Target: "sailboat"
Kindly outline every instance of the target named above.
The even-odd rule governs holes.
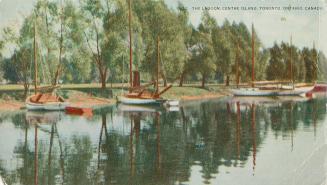
[[[134,79],[133,80],[132,67],[132,40],[131,19],[131,0],[129,0],[129,53],[130,57],[129,66],[129,72],[130,82],[129,93],[126,94],[118,97],[118,101],[124,104],[144,105],[145,104],[154,104],[162,102],[163,100],[160,96],[173,86],[172,85],[166,86],[163,90],[159,91],[159,74],[160,68],[159,70],[160,54],[160,40],[158,35],[157,40],[157,62],[156,81],[148,84],[144,86],[139,86],[139,77],[138,75],[134,75]],[[146,90],[146,86],[147,87],[153,84],[155,84],[155,90],[154,92],[150,92]]]
[[[34,24],[34,90],[35,94],[26,98],[25,103],[27,110],[64,110],[69,103],[65,101],[63,97],[54,94],[53,92],[57,87],[50,86],[48,87],[38,87],[37,78],[38,78],[37,71],[37,65],[38,67],[36,52],[36,28]],[[40,92],[37,92],[43,90],[41,89],[46,90],[51,92],[44,93]]]
[[[254,38],[254,27],[252,23],[252,78],[251,87],[250,87],[231,89],[232,94],[235,96],[297,96],[311,91],[314,89],[314,85],[310,84],[294,84],[293,75],[292,52],[290,52],[291,58],[290,73],[291,77],[291,81],[262,81],[256,82],[255,79],[255,72],[254,68],[255,64],[254,43],[255,45]],[[291,40],[291,47],[292,45],[292,38]],[[237,87],[238,85],[238,78],[237,80]],[[238,70],[237,68],[237,72],[238,74]]]

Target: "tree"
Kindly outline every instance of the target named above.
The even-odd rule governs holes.
[[[32,56],[32,50],[34,30],[33,25],[34,20],[35,22],[35,18],[33,15],[26,18],[19,32],[19,35],[16,34],[12,28],[8,27],[3,30],[4,40],[4,44],[15,46],[15,50],[12,52],[12,56],[8,59],[4,61],[2,67],[4,71],[4,78],[8,80],[13,83],[22,83],[24,87],[24,95],[26,98],[29,87],[31,78]]]
[[[121,50],[117,52],[117,48],[123,48],[120,46],[126,36],[127,30],[127,5],[125,1],[119,0],[108,2],[110,1],[92,0],[83,0],[82,3],[82,9],[80,10],[84,12],[85,23],[84,32],[87,45],[98,70],[100,78],[102,89],[106,88],[106,83],[109,72],[109,68],[113,61],[117,59]]]
[[[43,77],[40,82],[48,84],[56,85],[59,77],[59,72],[61,68],[61,64],[63,51],[63,18],[62,5],[56,2],[52,2],[47,0],[38,0],[35,5],[33,10],[35,17],[35,24],[37,31],[37,43],[39,47],[37,48],[37,52],[40,57],[38,62],[42,69],[42,73]]]
[[[216,70],[215,67],[216,56],[214,52],[213,44],[211,35],[212,33],[213,27],[214,29],[217,25],[215,19],[210,16],[208,12],[204,12],[202,16],[202,20],[197,31],[194,34],[194,38],[196,45],[193,46],[192,57],[191,61],[192,60],[196,63],[197,69],[200,73],[202,77],[201,87],[205,88],[206,79],[212,75],[212,72]]]
[[[235,80],[238,73],[238,81],[249,81],[250,78],[251,68],[250,62],[252,50],[252,36],[250,32],[246,26],[243,22],[238,23],[234,22],[232,24],[226,19],[223,23],[221,27],[217,26],[214,28],[212,34],[213,44],[217,60],[216,61],[216,65],[217,73],[225,76],[226,86],[228,86],[231,78],[231,76],[235,76]],[[255,41],[254,46],[256,79],[260,79],[264,78],[262,71],[266,70],[265,69],[267,58],[267,52],[260,51],[261,43],[257,35],[255,30],[253,30],[253,36]]]
[[[230,77],[231,71],[231,65],[232,61],[235,56],[232,51],[232,48],[235,46],[235,42],[234,44],[230,42],[231,40],[232,34],[230,30],[230,24],[228,20],[225,20],[222,26],[220,27],[216,27],[213,31],[212,35],[214,50],[216,54],[217,58],[216,63],[217,68],[217,72],[222,74],[227,77],[226,78],[226,86],[230,85],[229,84]]]
[[[321,50],[318,55],[318,80],[322,82],[326,82],[327,80],[327,59],[325,55]]]
[[[166,4],[162,1],[155,2],[153,1],[142,1],[136,5],[135,11],[141,23],[142,27],[142,34],[144,46],[144,53],[145,57],[141,65],[141,69],[146,72],[150,74],[153,81],[155,77],[157,54],[158,56],[157,47],[157,38],[160,37],[160,49],[161,69],[160,74],[164,81],[164,85],[167,85],[168,80],[172,81],[179,77],[183,70],[185,61],[187,57],[187,49],[184,43],[183,27],[179,24],[181,20],[184,21],[182,16],[187,16],[182,14],[181,10],[179,8],[180,14],[177,13],[168,8]]]
[[[4,45],[4,41],[0,40],[0,81],[4,80],[3,79],[3,71],[1,70],[2,68],[1,67],[1,63],[3,60],[2,52]]]
[[[62,61],[62,73],[61,75],[63,80],[67,82],[74,83],[83,83],[92,81],[91,70],[92,56],[89,51],[87,44],[85,44],[86,40],[85,41],[84,29],[86,25],[83,17],[83,13],[73,2],[69,1],[65,1],[63,8],[63,13],[65,18],[64,23],[65,28],[63,33],[65,38],[63,43],[64,47],[63,52],[64,53]]]
[[[283,79],[285,68],[286,68],[284,63],[283,60],[282,50],[281,49],[277,43],[275,43],[273,47],[269,49],[270,53],[270,56],[269,63],[266,70],[267,78],[267,80],[279,80]]]
[[[179,3],[178,6],[178,16],[179,24],[181,27],[183,37],[184,41],[183,42],[187,50],[186,56],[182,62],[184,63],[183,66],[183,68],[179,77],[180,79],[179,86],[183,86],[183,84],[185,77],[192,69],[193,68],[189,65],[189,61],[191,57],[190,50],[192,45],[191,40],[192,42],[192,34],[194,29],[192,25],[189,22],[189,13],[183,4]]]
[[[301,57],[304,63],[305,67],[305,81],[308,82],[315,82],[317,79],[317,51],[314,49],[310,49],[306,47],[302,49],[302,57]]]

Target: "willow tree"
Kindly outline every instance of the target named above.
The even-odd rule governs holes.
[[[317,79],[318,66],[317,65],[317,53],[316,49],[310,49],[306,47],[304,48],[303,49],[301,55],[302,55],[301,57],[304,63],[305,67],[305,81],[308,82],[315,82]]]
[[[135,11],[140,21],[142,28],[142,35],[144,46],[144,53],[145,57],[141,65],[142,70],[149,73],[154,80],[155,74],[156,62],[158,54],[157,49],[157,38],[160,37],[160,49],[161,69],[160,73],[166,85],[168,80],[172,81],[179,77],[183,69],[184,65],[187,55],[187,51],[186,47],[184,43],[184,36],[182,27],[179,23],[181,19],[178,17],[178,13],[168,8],[166,4],[162,1],[150,1],[142,0],[135,5]]]
[[[217,71],[221,73],[225,76],[227,86],[229,85],[230,77],[232,74],[232,64],[234,63],[236,56],[234,50],[236,48],[236,44],[234,36],[232,32],[230,22],[226,19],[221,27],[216,26],[213,30],[212,35],[212,37],[214,45],[213,45],[215,53],[217,57],[217,59],[215,63],[217,67]]]
[[[282,51],[278,44],[276,42],[273,47],[269,49],[270,53],[270,56],[269,63],[266,70],[267,76],[267,80],[279,80],[283,79],[285,69],[285,65],[283,62],[283,56]]]
[[[240,80],[247,81],[250,79],[250,74],[252,70],[251,62],[252,54],[252,35],[246,26],[243,22],[238,23],[234,22],[232,24],[226,19],[223,23],[221,27],[217,27],[214,29],[213,36],[214,47],[217,58],[216,64],[217,66],[217,71],[225,76],[226,84],[228,86],[232,76]],[[261,43],[253,27],[254,46],[254,50],[255,56],[254,55],[255,63],[256,79],[263,79],[264,77],[268,56],[265,50],[260,51]]]
[[[60,78],[67,82],[76,83],[83,83],[91,81],[91,64],[92,62],[88,47],[85,43],[84,26],[86,26],[83,17],[83,13],[76,4],[71,1],[65,1],[62,7],[62,16],[64,16],[64,21],[63,44],[63,53],[60,72],[61,72]]]
[[[115,58],[116,59],[115,53],[120,53],[115,50],[122,47],[117,47],[125,37],[127,33],[127,10],[128,6],[126,2],[121,0],[106,1],[102,0],[84,0],[80,2],[82,7],[81,9],[85,23],[84,29],[85,43],[87,46],[98,71],[102,88],[105,89],[106,87],[106,83],[110,70],[110,66]]]
[[[212,38],[212,31],[217,25],[215,19],[210,16],[208,12],[204,12],[202,16],[200,25],[199,25],[198,29],[193,36],[194,36],[194,43],[197,43],[193,46],[192,53],[192,58],[196,63],[197,68],[196,68],[201,75],[202,77],[201,83],[201,87],[205,87],[205,84],[208,78],[211,77],[212,73],[216,70],[216,64],[215,66],[216,57],[213,45]]]
[[[4,46],[9,46],[15,49],[11,51],[11,57],[3,63],[2,67],[4,71],[4,78],[14,83],[19,83],[23,84],[24,88],[24,95],[26,98],[30,83],[31,75],[32,64],[32,60],[34,60],[32,53],[33,53],[33,46],[34,28],[35,16],[31,15],[25,18],[22,26],[19,31],[19,34],[16,33],[13,28],[8,27],[4,28],[3,33],[4,40],[3,41]]]
[[[1,62],[3,59],[3,55],[2,54],[4,45],[4,41],[0,40],[0,81],[4,80],[3,79],[3,71],[1,69]]]
[[[191,57],[191,53],[189,51],[191,50],[192,44],[192,33],[194,33],[194,29],[192,25],[189,22],[189,13],[186,8],[183,4],[179,3],[178,6],[178,15],[179,25],[181,26],[181,30],[183,34],[183,36],[184,44],[187,50],[187,54],[183,61],[183,64],[184,62],[183,68],[179,77],[180,78],[179,85],[179,86],[183,86],[183,83],[186,76],[188,74],[192,71],[192,65],[188,65],[191,63],[189,61]]]
[[[318,80],[324,82],[326,82],[327,80],[327,58],[323,52],[321,50],[318,55]]]
[[[43,83],[50,83],[55,86],[58,82],[60,75],[62,71],[62,62],[65,48],[64,43],[65,39],[64,37],[65,31],[68,26],[64,24],[67,18],[64,14],[64,8],[62,3],[46,0],[38,0],[33,9],[36,15],[36,25],[38,32],[38,46],[39,44],[38,52],[41,56],[40,64],[44,63],[43,67],[44,69],[42,70],[44,78],[42,77]]]

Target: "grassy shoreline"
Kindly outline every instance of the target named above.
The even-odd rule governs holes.
[[[116,103],[116,97],[122,94],[121,84],[113,84],[113,89],[109,86],[105,91],[106,95],[104,96],[103,93],[99,94],[99,92],[102,92],[99,84],[72,84],[70,85],[63,85],[60,91],[64,92],[64,93],[69,102],[70,101],[72,106],[83,107],[89,107],[108,106],[112,105]],[[221,85],[210,85],[205,88],[202,88],[195,86],[188,85],[183,87],[173,87],[168,91],[162,95],[163,98],[168,99],[172,99],[184,101],[191,101],[204,99],[217,98],[223,97],[228,95],[228,91],[227,88]],[[24,105],[24,101],[23,98],[16,98],[22,96],[23,92],[23,87],[20,85],[0,85],[0,111],[12,111],[21,109]],[[110,98],[105,96],[109,94]],[[127,84],[124,86],[127,87]]]

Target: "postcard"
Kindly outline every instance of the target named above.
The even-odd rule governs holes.
[[[252,185],[321,185],[326,184],[327,126],[327,0],[68,0],[0,0],[0,185],[65,184],[69,185],[110,184],[161,185],[178,184],[197,185],[201,184]]]

